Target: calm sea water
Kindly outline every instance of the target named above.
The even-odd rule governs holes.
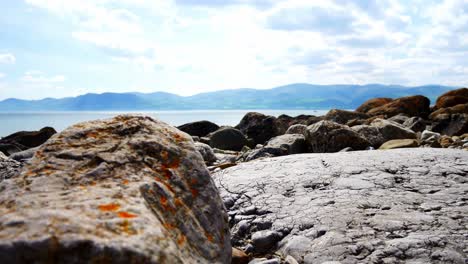
[[[109,118],[121,114],[128,113],[148,115],[175,126],[190,122],[202,120],[208,120],[219,125],[236,125],[247,112],[254,111],[269,115],[278,116],[282,114],[286,114],[292,116],[296,116],[301,114],[316,115],[324,115],[328,110],[193,110],[191,111],[161,111],[139,112],[54,112],[4,113],[0,113],[0,137],[6,136],[17,131],[28,130],[37,130],[46,126],[51,126],[60,131],[73,124],[80,122],[98,119]]]

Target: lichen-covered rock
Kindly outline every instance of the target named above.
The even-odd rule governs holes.
[[[210,134],[209,143],[211,147],[220,149],[225,150],[239,151],[245,146],[249,144],[245,136],[237,129],[230,127],[223,127],[218,130]]]
[[[280,255],[282,259],[289,255],[301,263],[454,263],[465,264],[468,245],[465,228],[468,224],[466,193],[468,186],[468,150],[414,148],[382,151],[363,151],[327,154],[302,154],[271,158],[241,164],[213,174],[214,179],[228,208],[233,232],[233,241],[240,249],[253,250],[254,255],[264,251],[267,256]]]
[[[316,153],[336,152],[348,147],[350,147],[355,150],[363,150],[372,145],[367,140],[351,129],[348,126],[339,124],[331,121],[324,120],[307,127],[306,140],[310,151]]]
[[[393,99],[391,98],[374,98],[366,101],[360,106],[356,109],[356,112],[366,113],[372,109],[375,108],[382,106],[388,103],[393,101]]]
[[[3,263],[212,263],[228,263],[231,259],[231,250],[229,230],[223,204],[199,153],[188,135],[164,123],[142,116],[118,116],[113,119],[94,121],[77,124],[54,136],[38,150],[19,176],[0,183],[0,258]]]
[[[332,109],[325,115],[324,119],[327,120],[335,122],[341,124],[347,124],[349,121],[354,120],[364,120],[369,118],[370,116],[364,113],[359,112],[351,111],[336,109]]]
[[[442,109],[443,108],[452,107],[461,104],[467,104],[468,102],[468,88],[459,88],[461,89],[452,90],[443,94],[437,98],[436,103],[434,107],[434,110]]]
[[[18,162],[8,157],[1,152],[0,153],[0,182],[6,179],[8,179],[18,175],[22,167],[21,163]],[[0,192],[2,191],[0,187]]]
[[[427,97],[419,95],[414,96],[401,97],[379,107],[373,108],[366,113],[373,116],[382,115],[386,117],[391,117],[399,114],[403,114],[408,116],[412,116],[427,117],[430,111],[430,101]]]

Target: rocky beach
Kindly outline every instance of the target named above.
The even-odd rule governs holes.
[[[265,264],[286,263],[468,263],[468,88],[460,88],[440,95],[431,107],[429,98],[419,95],[396,98],[375,98],[362,103],[355,111],[333,109],[323,116],[303,115],[274,117],[255,112],[247,113],[236,126],[221,126],[205,120],[174,127],[150,117],[135,115],[122,115],[109,119],[78,123],[58,133],[50,126],[37,131],[21,131],[0,139],[0,258],[2,263],[247,263]]]

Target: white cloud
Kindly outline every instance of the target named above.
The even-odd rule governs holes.
[[[0,53],[0,63],[9,64],[14,64],[16,61],[16,59],[14,55],[10,53]]]
[[[61,75],[56,75],[47,77],[41,71],[33,70],[25,73],[23,77],[22,76],[22,81],[29,83],[33,83],[47,85],[55,83],[60,83],[65,81],[66,80],[65,76]]]
[[[6,75],[4,73],[0,72],[0,79],[5,77]]]

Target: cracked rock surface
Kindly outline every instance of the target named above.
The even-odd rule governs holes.
[[[216,173],[213,176],[229,212],[233,245],[243,249],[254,256],[286,259],[292,257],[300,263],[322,263],[328,261],[345,263],[466,263],[468,251],[467,229],[468,225],[468,152],[463,150],[418,148],[377,151],[363,151],[327,154],[303,154],[271,158],[244,163]]]
[[[42,145],[19,175],[0,182],[0,262],[5,263],[228,263],[231,259],[231,246],[227,217],[222,201],[205,165],[192,140],[188,135],[164,123],[148,117],[123,115],[112,119],[87,122],[77,124],[54,136]]]

